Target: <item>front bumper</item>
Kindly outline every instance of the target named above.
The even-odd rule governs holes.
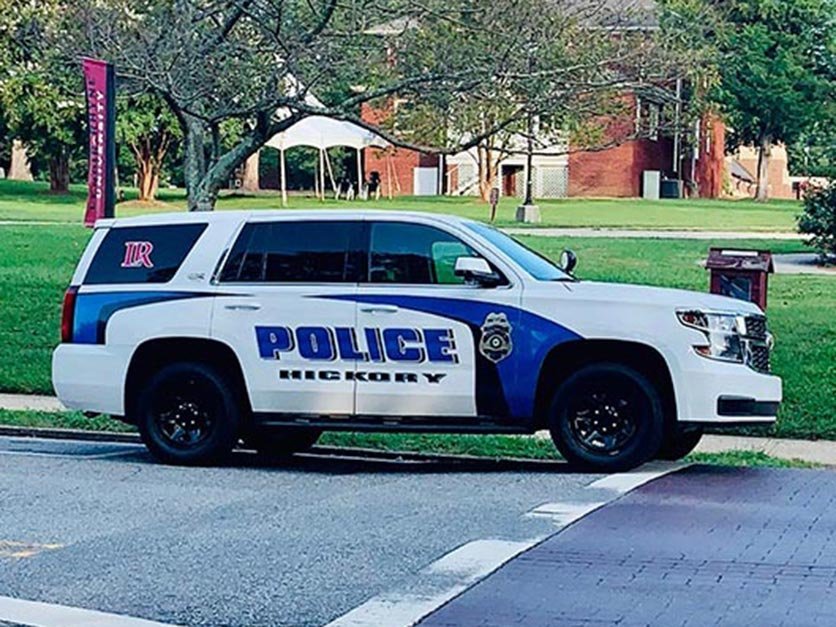
[[[782,397],[782,380],[776,376],[757,372],[746,366],[710,360],[693,353],[680,364],[681,368],[674,383],[679,421],[731,426],[741,424],[770,424],[775,422]]]

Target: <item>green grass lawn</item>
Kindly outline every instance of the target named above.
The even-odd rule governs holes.
[[[747,200],[672,200],[650,201],[639,199],[572,199],[539,201],[543,220],[540,226],[565,227],[591,227],[758,231],[795,231],[795,219],[802,205],[796,201],[775,200],[762,204]],[[51,195],[44,184],[0,180],[0,220],[78,222],[82,220],[86,191],[84,186],[76,185],[68,195]],[[328,200],[322,203],[311,197],[293,195],[290,199],[290,208],[352,208],[363,207],[453,213],[482,220],[488,219],[488,206],[474,197],[402,197],[391,200],[352,202]],[[160,211],[181,211],[186,208],[183,190],[160,190],[160,204],[150,206],[137,204],[135,190],[126,189],[128,203],[117,205],[116,216],[128,216]],[[280,198],[274,191],[254,195],[224,194],[219,201],[218,209],[280,209]],[[497,225],[513,225],[517,199],[503,197],[498,210]]]
[[[67,224],[51,226],[0,226],[0,391],[51,393],[50,372],[50,354],[58,340],[61,297],[90,232],[81,226]],[[775,434],[786,437],[836,439],[836,324],[832,321],[836,307],[836,279],[829,277],[777,275],[770,278],[769,311],[772,329],[777,339],[773,370],[784,378],[785,398]],[[707,274],[696,262],[705,256],[708,245],[724,245],[720,242],[673,240],[575,238],[549,238],[528,236],[528,243],[554,257],[566,246],[573,248],[581,258],[577,271],[580,278],[670,286],[704,291],[707,287]],[[746,240],[732,243],[737,247],[767,247],[777,252],[798,251],[803,245],[798,242]]]

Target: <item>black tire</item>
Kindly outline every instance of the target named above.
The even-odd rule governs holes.
[[[142,440],[156,459],[164,463],[178,465],[209,465],[219,463],[227,457],[237,442],[241,416],[241,411],[234,388],[214,367],[197,362],[180,362],[167,365],[150,377],[138,394],[135,415]]]
[[[297,453],[307,451],[316,443],[322,432],[318,429],[303,427],[299,428],[293,427],[274,427],[261,429],[245,438],[246,444],[253,447],[258,453],[264,456],[281,458]]]
[[[700,441],[703,434],[703,430],[700,426],[695,428],[687,429],[676,428],[664,438],[662,445],[656,456],[658,459],[674,461],[679,460],[686,456],[694,450]]]
[[[588,471],[615,472],[629,470],[653,458],[661,446],[664,432],[664,419],[663,404],[658,390],[643,374],[627,366],[615,363],[599,363],[585,366],[568,377],[555,392],[548,416],[551,435],[558,450],[571,465]]]

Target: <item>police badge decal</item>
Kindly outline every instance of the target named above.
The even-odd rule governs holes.
[[[505,313],[489,313],[486,317],[481,329],[481,338],[479,346],[479,350],[482,355],[493,363],[497,363],[506,357],[512,352],[513,348],[511,337],[512,328]]]

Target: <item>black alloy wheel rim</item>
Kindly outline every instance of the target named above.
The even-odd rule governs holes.
[[[159,434],[168,445],[181,449],[189,449],[197,447],[209,438],[216,422],[215,417],[208,399],[212,397],[214,390],[206,381],[196,377],[189,377],[164,384],[157,394],[152,410],[154,424]]]
[[[587,451],[599,455],[613,455],[618,453],[631,443],[638,431],[640,418],[646,405],[643,398],[632,386],[620,381],[611,381],[606,387],[602,386],[584,390],[574,398],[570,405],[568,417],[571,433],[581,447]]]

